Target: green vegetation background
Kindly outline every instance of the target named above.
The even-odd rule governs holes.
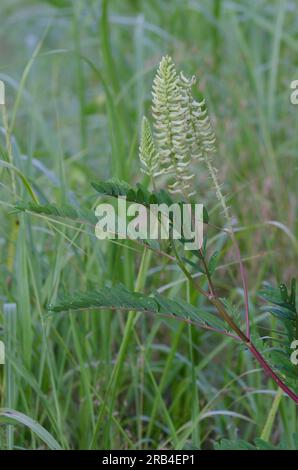
[[[0,144],[1,160],[13,159],[13,164],[26,176],[42,202],[69,203],[91,208],[96,198],[90,182],[115,176],[133,183],[141,180],[138,157],[138,143],[141,118],[144,112],[150,117],[151,82],[162,54],[170,53],[179,68],[198,77],[198,88],[206,97],[216,131],[218,151],[216,165],[236,223],[242,228],[238,235],[248,274],[253,322],[261,316],[256,293],[263,281],[289,281],[297,272],[297,188],[298,108],[290,103],[290,82],[298,77],[297,4],[293,1],[162,0],[56,1],[1,0],[0,79],[6,83],[6,106],[12,149],[8,155],[5,138],[5,118],[2,114]],[[14,416],[14,426],[3,425],[0,429],[1,447],[41,448],[58,444],[64,448],[181,448],[188,444],[209,449],[221,438],[243,438],[252,442],[263,430],[276,390],[249,355],[226,338],[193,329],[182,323],[138,316],[130,337],[123,336],[127,319],[125,313],[97,312],[47,315],[46,305],[60,294],[122,282],[129,288],[137,287],[149,292],[157,288],[170,297],[179,296],[200,304],[194,292],[187,290],[182,273],[153,255],[146,266],[146,275],[138,278],[142,250],[134,246],[99,243],[83,226],[72,228],[47,221],[45,217],[21,215],[16,228],[16,217],[8,214],[16,200],[28,199],[26,189],[15,173],[0,167],[0,286],[2,341],[10,333],[7,361],[7,380],[1,375],[1,404],[24,414]],[[290,449],[294,444],[292,436],[297,430],[297,407],[284,396],[279,404],[270,439],[275,445],[283,435]],[[242,301],[238,269],[229,250],[219,264],[217,286],[236,304]],[[204,168],[197,164],[197,184],[200,201],[210,208],[214,223],[221,225],[222,218],[211,183]],[[123,351],[121,371],[117,369],[118,350]],[[213,246],[218,247],[222,240],[214,235]],[[8,412],[0,420],[7,422]]]

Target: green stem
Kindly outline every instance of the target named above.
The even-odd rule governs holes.
[[[110,42],[110,35],[109,12],[108,13],[109,5],[109,0],[103,0],[102,5],[101,22],[100,26],[102,51],[103,57],[107,72],[107,77],[109,75],[112,86],[114,92],[118,93],[119,89],[119,86],[117,74],[113,58],[112,50]]]
[[[129,345],[131,340],[131,335],[135,324],[140,315],[135,313],[133,310],[128,313],[128,318],[124,329],[123,338],[116,363],[113,369],[111,377],[106,390],[106,397],[104,403],[105,405],[107,398],[110,403],[109,407],[110,413],[114,412],[114,405],[117,393],[118,386],[121,378],[121,374]],[[136,292],[141,291],[145,283],[146,274],[147,272],[151,257],[151,252],[145,247],[142,257],[139,271],[135,287]],[[90,446],[91,450],[95,445],[96,438],[101,427],[103,420],[105,411],[105,406],[102,406]]]
[[[279,388],[276,394],[274,399],[270,410],[265,424],[263,430],[261,434],[261,439],[267,442],[269,441],[269,438],[271,434],[274,421],[277,412],[283,395],[283,392],[281,388]]]

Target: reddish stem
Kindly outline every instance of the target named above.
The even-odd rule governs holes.
[[[246,331],[246,335],[250,340],[250,329],[249,312],[249,308],[248,289],[246,275],[245,268],[244,268],[238,243],[237,241],[232,227],[231,226],[230,234],[236,250],[236,253],[239,264],[244,294],[245,311]]]
[[[298,403],[298,395],[293,392],[275,373],[260,353],[252,343],[247,343],[247,345],[249,349],[258,362],[260,363],[263,368],[268,374],[277,384],[297,405]]]

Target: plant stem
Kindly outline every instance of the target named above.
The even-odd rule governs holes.
[[[278,385],[297,405],[298,403],[298,395],[293,392],[277,375],[259,352],[252,343],[247,344],[247,345],[253,355],[268,374]]]
[[[213,284],[209,270],[204,256],[203,255],[201,248],[200,251],[202,262],[204,267],[208,282],[211,295],[214,297],[216,297],[216,292],[214,287]]]
[[[243,288],[244,296],[245,309],[246,331],[246,335],[249,339],[250,337],[250,332],[249,311],[248,289],[247,284],[246,273],[244,267],[238,243],[237,241],[232,227],[231,226],[230,232],[231,238],[233,243],[236,250],[236,254],[239,265]]]
[[[279,388],[273,402],[264,427],[260,437],[265,441],[268,441],[271,433],[274,421],[281,399],[283,395],[282,390],[283,389]]]
[[[228,223],[228,228],[227,233],[229,233],[233,244],[236,250],[236,254],[240,269],[240,274],[242,282],[244,295],[245,311],[246,331],[246,335],[250,340],[250,332],[249,309],[248,290],[245,271],[242,260],[240,251],[239,246],[234,233],[231,217],[219,184],[216,175],[216,170],[213,166],[209,158],[205,155],[205,162],[206,164],[216,190],[217,197],[221,204],[223,208],[225,217]]]
[[[252,342],[251,344],[250,338],[242,332],[228,313],[219,298],[210,297],[195,281],[182,262],[173,243],[172,245],[177,259],[178,264],[187,277],[191,282],[196,290],[203,295],[214,305],[218,312],[218,313],[223,320],[226,321],[233,331],[237,334],[239,338],[248,348],[251,352],[255,358],[260,364],[264,370],[276,383],[294,402],[298,404],[298,395],[293,392],[278,376],[260,353],[256,348]]]
[[[132,332],[137,318],[140,316],[136,315],[134,311],[129,311],[128,316],[123,335],[123,337],[116,362],[112,371],[111,377],[107,387],[104,403],[105,403],[109,397],[109,408],[110,412],[109,417],[111,419],[116,398],[119,384],[121,378],[121,374],[126,356],[128,347],[130,343]],[[135,291],[138,292],[143,288],[146,276],[151,257],[151,253],[146,247],[143,252],[137,280],[136,279]],[[100,411],[91,442],[90,448],[93,449],[96,443],[96,439],[104,418],[105,407],[103,406]]]

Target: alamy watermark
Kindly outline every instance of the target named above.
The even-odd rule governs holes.
[[[5,346],[3,342],[1,340],[0,343],[0,365],[6,364],[5,363]]]
[[[298,80],[293,80],[290,85],[290,88],[293,90],[290,96],[290,100],[293,105],[298,105]]]
[[[5,86],[3,81],[1,79],[0,82],[0,105],[4,105],[5,103]]]
[[[295,365],[298,365],[298,340],[297,340],[292,341],[290,348],[294,350],[291,355],[290,358],[291,362]]]
[[[96,207],[95,214],[99,220],[95,228],[96,237],[101,240],[106,239],[157,240],[167,240],[171,239],[175,240],[179,240],[183,239],[185,250],[192,250],[200,249],[203,243],[203,204],[182,204],[175,203],[168,205],[164,203],[160,204],[151,204],[147,207],[138,203],[127,204],[126,197],[118,197],[117,212],[112,204],[104,203],[100,204]]]
[[[293,105],[298,105],[298,80],[293,80],[290,85],[290,88],[293,90],[290,96],[290,100]],[[291,344],[290,348],[294,350],[291,355],[290,358],[291,362],[295,365],[298,365],[298,340],[294,340]]]

